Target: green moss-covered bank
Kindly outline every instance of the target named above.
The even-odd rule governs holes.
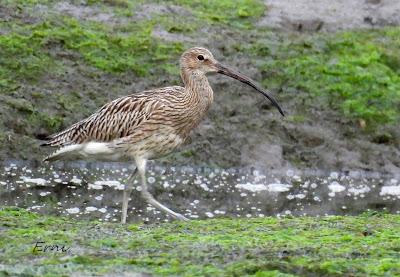
[[[127,272],[146,273],[157,275],[209,276],[400,276],[400,216],[385,214],[366,214],[356,217],[327,217],[230,219],[218,219],[184,222],[176,222],[154,225],[125,225],[95,222],[87,222],[59,217],[42,216],[16,208],[3,208],[0,212],[0,255],[1,267],[0,276],[66,276],[73,273],[90,275]],[[64,249],[71,248],[66,252],[44,251],[44,245],[66,245]],[[38,241],[44,241],[37,250],[43,250],[32,252]]]

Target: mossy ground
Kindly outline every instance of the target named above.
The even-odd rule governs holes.
[[[400,274],[400,216],[387,214],[365,214],[355,217],[351,216],[345,217],[334,216],[324,217],[228,219],[199,220],[148,225],[125,225],[96,222],[79,221],[61,217],[42,216],[16,208],[4,208],[0,211],[1,237],[1,246],[2,276],[36,276],[61,276],[76,272],[88,274],[101,274],[121,272],[143,272],[160,275],[205,276],[396,276]],[[54,253],[32,252],[37,241],[44,241],[48,244],[65,245],[72,248],[66,253]]]
[[[174,14],[163,14],[155,10],[143,11],[144,17],[137,17],[134,13],[143,5],[163,5],[157,1],[88,1],[85,6],[112,15],[116,21],[114,25],[92,19],[78,18],[56,10],[57,1],[37,1],[5,1],[0,4],[1,11],[6,15],[0,23],[0,54],[2,58],[0,62],[0,99],[3,104],[0,127],[9,133],[1,137],[1,141],[12,142],[6,139],[16,134],[21,136],[23,141],[28,141],[35,137],[40,138],[68,126],[73,120],[64,121],[67,114],[76,115],[76,120],[88,115],[104,103],[118,96],[126,80],[155,83],[165,80],[165,75],[179,75],[177,59],[185,48],[181,41],[169,41],[154,37],[152,33],[157,26],[161,26],[171,33],[191,34],[208,26],[230,26],[234,23],[232,28],[245,29],[253,26],[254,18],[260,17],[266,8],[259,0],[246,0],[235,3],[228,1],[211,1],[209,5],[199,1],[170,1],[167,5],[175,5],[185,10],[190,8],[195,12],[188,17],[178,17]],[[13,157],[28,158],[30,154],[10,149]],[[102,86],[108,86],[107,93],[101,89],[88,88],[100,80]],[[40,6],[48,8],[50,12],[40,14]],[[68,90],[59,83],[72,82]],[[72,76],[75,72],[80,76],[78,80]],[[82,108],[82,101],[86,101],[86,107]],[[19,115],[17,120],[15,114]]]
[[[294,38],[288,45],[280,46],[280,50],[271,52],[268,46],[262,44],[254,47],[259,55],[265,56],[265,62],[260,66],[268,77],[264,79],[264,83],[288,89],[295,89],[308,92],[311,97],[322,98],[327,108],[339,110],[344,116],[354,120],[365,120],[368,126],[374,127],[378,124],[394,123],[399,121],[400,89],[400,63],[398,58],[400,42],[400,28],[388,28],[376,31],[363,31],[343,32],[336,34],[317,35]],[[273,70],[273,74],[267,74]]]

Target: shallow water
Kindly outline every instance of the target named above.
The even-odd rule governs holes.
[[[400,213],[400,185],[399,176],[389,176],[376,173],[355,171],[351,172],[288,171],[282,172],[277,171],[263,172],[255,170],[233,169],[226,170],[206,168],[178,167],[162,167],[150,165],[147,176],[151,192],[160,202],[190,218],[236,217],[293,216],[313,215],[353,215],[368,211],[386,211],[392,213]],[[0,167],[0,205],[23,207],[38,213],[69,216],[75,218],[93,219],[116,222],[120,220],[122,193],[125,182],[133,168],[121,163],[93,163],[79,162],[36,167],[22,162],[7,162]],[[169,217],[145,203],[140,197],[138,180],[135,180],[128,213],[128,222],[147,221],[169,221]]]

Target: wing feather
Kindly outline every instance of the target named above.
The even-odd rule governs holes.
[[[148,93],[135,94],[119,98],[106,104],[95,113],[85,119],[74,124],[65,130],[50,136],[48,141],[41,145],[46,146],[63,146],[84,143],[89,141],[108,142],[112,140],[129,136],[135,132],[135,130],[150,118],[154,111],[160,112],[165,106],[165,104],[160,96],[156,94],[168,92],[164,89],[159,91],[151,91]],[[176,86],[170,89],[176,89]]]

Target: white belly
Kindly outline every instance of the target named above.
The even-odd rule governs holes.
[[[89,142],[82,144],[76,144],[65,146],[61,148],[51,155],[49,156],[48,160],[61,160],[90,159],[104,161],[119,161],[129,158],[124,156],[124,151],[121,149],[116,149],[113,147],[113,143],[93,142]]]
[[[128,140],[121,144],[118,140],[110,142],[89,142],[81,144],[76,144],[65,146],[61,148],[47,158],[48,161],[61,160],[66,160],[87,159],[103,161],[121,161],[138,158],[138,157],[148,159],[157,158],[169,154],[185,142],[180,136],[173,133],[157,133],[137,142],[131,144],[129,140]]]

